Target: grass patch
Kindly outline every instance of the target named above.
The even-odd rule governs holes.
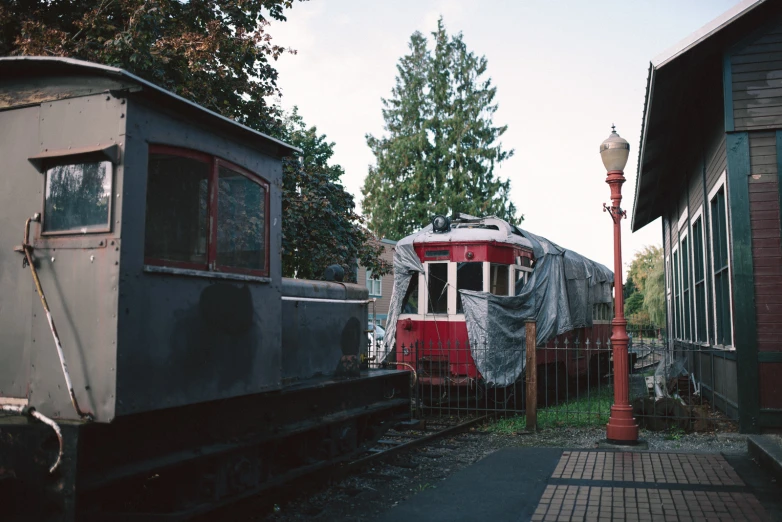
[[[578,398],[545,408],[538,408],[537,415],[538,429],[564,427],[596,427],[605,426],[609,419],[611,407],[613,403],[613,388],[606,386],[596,390],[584,391]],[[498,419],[487,425],[486,430],[491,432],[503,434],[513,434],[526,430],[526,416],[515,416],[507,418]]]

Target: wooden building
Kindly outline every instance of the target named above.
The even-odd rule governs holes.
[[[357,284],[365,284],[369,292],[369,298],[376,298],[375,309],[378,325],[385,327],[389,309],[391,296],[393,288],[393,271],[379,278],[373,277],[372,272],[361,265],[358,269]],[[375,240],[384,250],[380,257],[392,266],[395,249],[396,241],[385,239]],[[372,309],[370,306],[369,313],[369,320],[372,321]]]
[[[707,398],[737,420],[743,433],[782,427],[782,292],[782,252],[780,242],[780,216],[782,161],[782,1],[750,0],[741,3],[654,60],[650,65],[639,156],[638,177],[631,227],[634,232],[661,216],[665,258],[668,323],[672,346],[684,350]]]

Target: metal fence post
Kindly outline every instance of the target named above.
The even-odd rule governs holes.
[[[527,431],[536,431],[537,423],[537,375],[536,352],[536,321],[527,321],[525,325],[526,327],[526,424]]]

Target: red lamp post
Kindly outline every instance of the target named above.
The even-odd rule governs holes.
[[[603,205],[605,211],[609,212],[614,224],[614,275],[615,315],[613,320],[611,341],[613,349],[614,377],[614,401],[607,426],[606,438],[609,443],[634,444],[638,442],[638,427],[633,416],[629,400],[628,338],[623,308],[624,304],[622,277],[621,240],[621,220],[626,217],[626,211],[621,209],[620,204],[622,199],[621,188],[625,180],[623,173],[629,154],[629,143],[617,134],[614,126],[612,126],[612,133],[600,146],[601,158],[607,171],[607,179],[611,192],[611,207]]]

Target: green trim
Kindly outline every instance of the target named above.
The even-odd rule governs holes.
[[[733,94],[732,87],[732,73],[731,56],[728,52],[723,55],[723,87],[724,109],[724,124],[726,132],[734,132]]]
[[[732,270],[733,331],[734,343],[741,355],[737,359],[737,369],[739,416],[739,425],[741,433],[756,433],[759,428],[759,399],[760,395],[758,373],[757,327],[755,311],[754,274],[752,251],[748,178],[750,174],[750,153],[748,132],[731,133],[726,135],[728,200],[730,227]]]
[[[758,352],[758,363],[782,363],[782,352]]]
[[[782,151],[782,131],[776,131],[776,142],[778,181],[778,192],[779,206],[780,226],[782,231],[782,154],[779,152]]]
[[[775,428],[782,427],[782,409],[776,409],[764,408],[759,410],[759,414],[760,426],[768,428]]]

